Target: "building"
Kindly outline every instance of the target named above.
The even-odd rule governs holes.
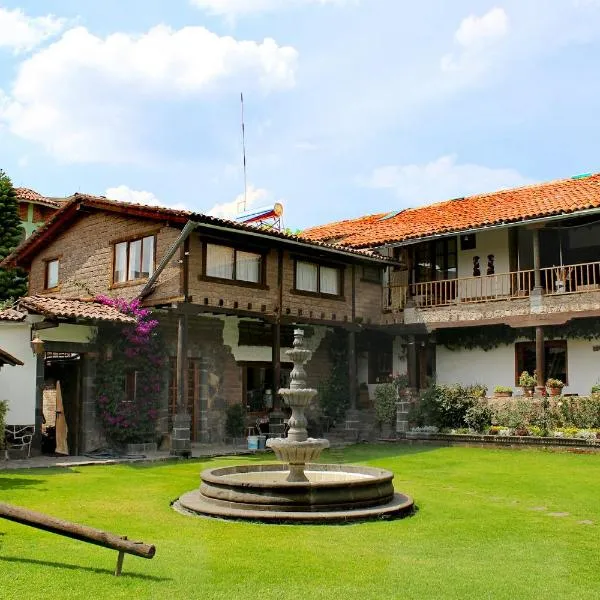
[[[287,383],[291,367],[284,352],[291,343],[293,328],[299,324],[307,328],[307,343],[314,353],[309,369],[311,385],[317,387],[326,382],[332,369],[331,346],[339,343],[351,360],[344,362],[353,408],[357,408],[356,352],[365,344],[377,344],[382,313],[381,281],[383,268],[394,261],[374,252],[339,247],[286,234],[185,211],[123,203],[75,193],[2,264],[26,268],[29,273],[29,293],[17,306],[18,320],[5,320],[4,328],[24,329],[13,344],[23,346],[17,355],[25,355],[32,336],[46,343],[45,352],[30,361],[30,382],[37,381],[35,389],[21,394],[22,421],[35,417],[36,430],[41,428],[44,393],[57,378],[73,393],[65,408],[74,443],[69,446],[83,452],[103,444],[94,410],[94,371],[100,359],[94,346],[94,328],[119,319],[118,314],[99,314],[95,299],[99,294],[128,299],[141,298],[159,319],[170,359],[167,390],[162,403],[159,422],[162,433],[173,431],[172,448],[177,452],[189,452],[189,441],[222,441],[227,407],[239,403],[246,409],[249,427],[281,408],[277,390]],[[133,376],[130,393],[136,394],[137,379]]]
[[[531,186],[456,199],[435,204],[313,227],[303,232],[305,238],[354,249],[369,249],[394,257],[399,264],[387,270],[382,286],[383,302],[382,327],[397,336],[395,344],[407,348],[408,372],[412,387],[424,388],[431,377],[442,383],[484,383],[490,391],[497,385],[517,387],[521,371],[537,372],[537,387],[544,388],[547,377],[558,378],[566,384],[565,393],[587,395],[600,376],[600,213],[600,174],[590,174]],[[410,333],[417,326],[423,326],[422,333]]]
[[[39,227],[49,220],[66,200],[66,198],[51,198],[45,197],[33,190],[26,188],[15,188],[18,206],[18,211],[24,231],[24,238],[28,237]]]

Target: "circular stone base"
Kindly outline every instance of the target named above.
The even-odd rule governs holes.
[[[175,503],[175,508],[186,513],[220,518],[282,523],[335,523],[397,517],[412,513],[414,502],[409,496],[394,492],[391,472],[380,469],[342,465],[332,465],[314,464],[306,467],[307,482],[287,482],[288,469],[282,465],[245,465],[205,470],[201,475],[202,483],[200,489],[186,493]]]

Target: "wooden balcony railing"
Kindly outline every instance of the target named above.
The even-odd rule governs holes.
[[[383,305],[386,310],[403,310],[408,299],[412,299],[417,307],[427,307],[448,306],[464,303],[476,303],[527,297],[534,286],[534,270],[526,270],[508,273],[418,283],[407,286],[386,286],[383,291]],[[596,291],[600,291],[600,262],[580,264],[541,269],[541,286],[546,295]]]

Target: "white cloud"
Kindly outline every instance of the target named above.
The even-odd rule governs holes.
[[[9,95],[0,100],[0,123],[4,121],[12,133],[43,146],[58,159],[75,162],[132,162],[139,159],[140,151],[134,143],[136,125],[142,131],[148,124],[140,125],[140,108],[145,101],[187,98],[214,92],[235,82],[235,89],[261,88],[265,92],[293,87],[298,52],[292,47],[278,45],[273,39],[267,38],[261,42],[237,40],[228,36],[219,36],[202,27],[185,27],[176,31],[161,24],[142,35],[115,33],[103,38],[95,36],[82,26],[66,31],[61,39],[37,52],[21,64]]]
[[[134,190],[125,185],[120,185],[116,187],[108,188],[105,193],[106,198],[116,200],[137,204],[140,204],[154,206],[161,206],[181,210],[187,210],[184,204],[180,203],[172,204],[165,203],[156,197],[152,192],[141,190]]]
[[[245,210],[249,210],[255,208],[268,204],[272,196],[270,192],[263,188],[258,188],[249,185],[245,196],[243,192],[237,196],[233,201],[215,205],[205,214],[226,219],[234,219],[238,214],[244,210],[244,198],[246,195]]]
[[[58,34],[64,27],[67,20],[52,15],[48,15],[40,17],[31,17],[25,14],[22,10],[18,9],[10,10],[0,7],[0,47],[6,47],[18,52],[27,51],[32,49],[37,46],[45,40]]]
[[[503,168],[492,168],[475,164],[458,164],[456,155],[447,155],[423,165],[416,164],[385,166],[375,169],[366,183],[369,187],[393,190],[405,206],[415,207],[425,203],[466,196],[526,185],[535,182],[513,169]]]
[[[311,4],[324,5],[329,4],[336,5],[340,5],[352,2],[356,2],[359,0],[190,0],[191,4],[214,15],[232,17],[257,13],[277,11],[292,7]]]
[[[469,70],[475,72],[481,71],[486,65],[486,54],[503,38],[509,33],[509,19],[504,9],[496,7],[490,10],[481,17],[471,15],[462,20],[454,36],[456,43],[461,47],[461,51],[444,55],[441,60],[441,69],[446,72],[465,71]]]

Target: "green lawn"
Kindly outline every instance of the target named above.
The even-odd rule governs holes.
[[[0,596],[1,600],[48,598],[213,599],[307,599],[399,598],[458,599],[598,598],[600,593],[600,455],[521,450],[462,448],[403,448],[399,446],[356,446],[343,452],[343,461],[383,467],[394,471],[396,488],[414,497],[419,511],[407,519],[340,526],[284,526],[220,521],[182,516],[169,508],[170,501],[198,485],[201,468],[262,460],[256,457],[148,465],[122,465],[12,472],[0,471],[0,499],[157,545],[153,561],[126,555],[122,578],[112,577],[116,552],[0,520]]]

